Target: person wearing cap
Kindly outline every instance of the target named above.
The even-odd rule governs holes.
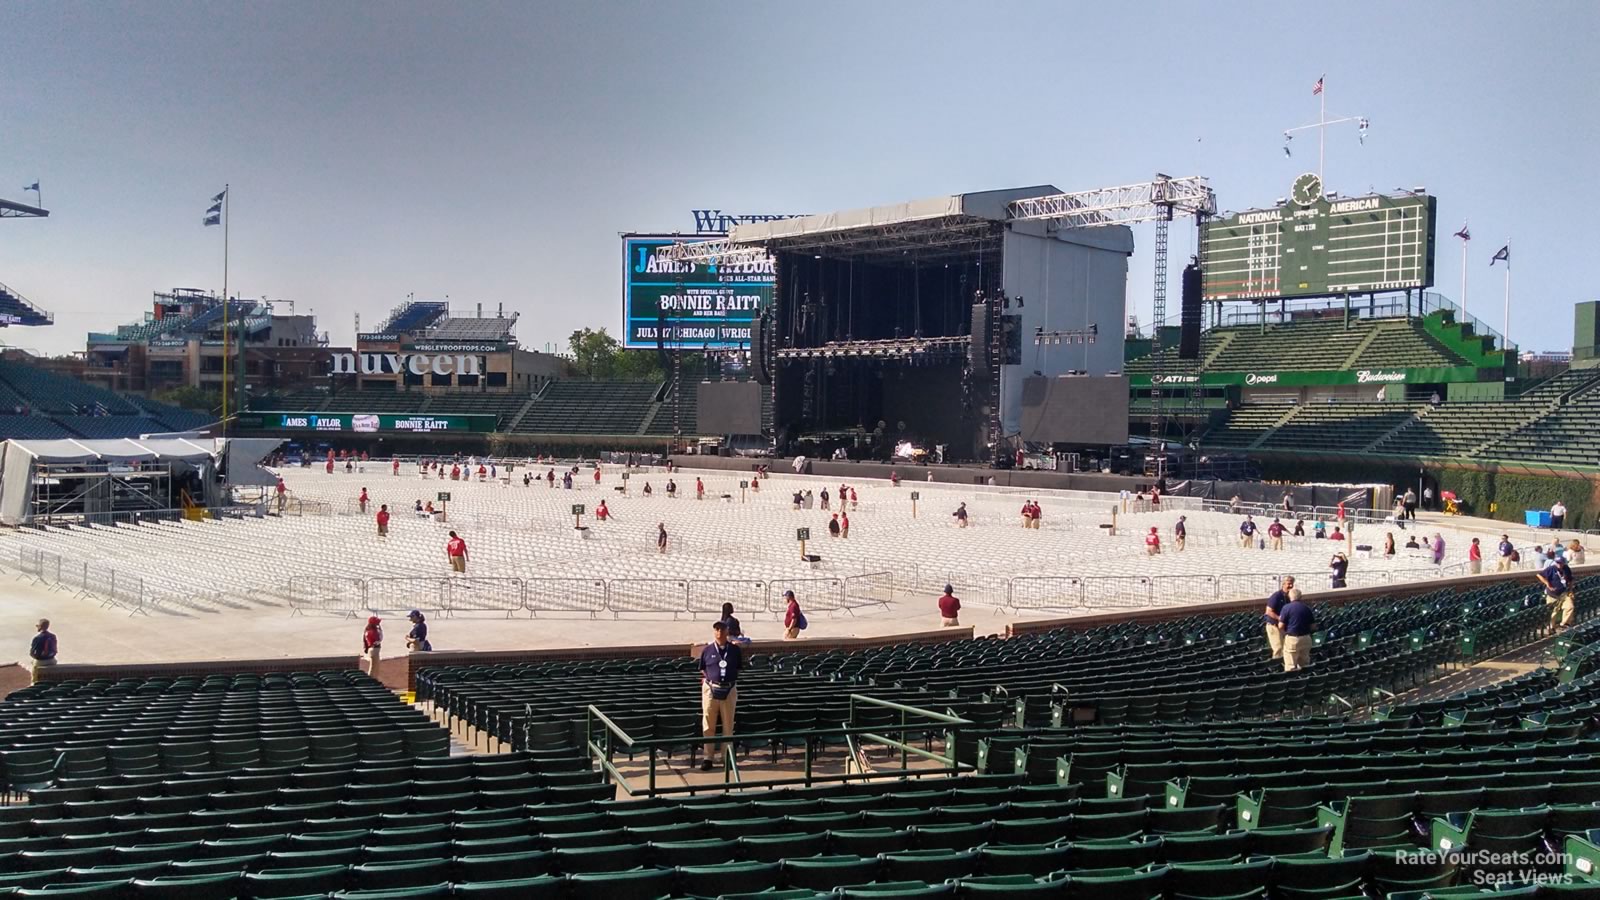
[[[709,738],[716,735],[719,724],[723,737],[732,736],[737,696],[737,679],[743,660],[741,646],[729,640],[728,622],[721,620],[713,623],[713,641],[705,646],[700,654],[699,667],[702,678],[703,737]],[[703,771],[712,770],[714,758],[721,758],[717,745],[707,743],[704,747],[704,757],[700,766]]]
[[[1175,550],[1181,552],[1185,549],[1186,539],[1186,516],[1180,515],[1173,529]]]
[[[428,639],[428,627],[423,613],[419,610],[413,609],[408,614],[407,618],[412,624],[412,629],[408,634],[406,640],[407,649],[418,651],[432,651],[431,643]]]
[[[961,604],[958,598],[953,595],[953,585],[945,584],[942,596],[937,601],[941,619],[941,625],[945,627],[959,626],[959,612]]]
[[[784,595],[787,602],[784,620],[785,632],[785,640],[791,640],[798,639],[801,631],[807,627],[807,622],[795,595],[792,590],[785,590]]]
[[[372,615],[368,620],[363,635],[363,650],[369,662],[369,675],[374,678],[378,678],[381,649],[383,634],[381,627],[381,618]]]

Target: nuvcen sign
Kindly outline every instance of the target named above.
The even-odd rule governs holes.
[[[330,375],[376,375],[408,373],[414,375],[477,375],[481,373],[480,357],[470,354],[388,353],[334,353]]]

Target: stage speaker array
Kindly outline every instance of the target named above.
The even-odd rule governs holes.
[[[989,351],[992,335],[992,308],[987,302],[974,303],[971,312],[971,338],[969,346],[969,358],[970,368],[981,377],[986,376],[990,366]]]
[[[769,325],[771,319],[770,310],[764,309],[752,323],[750,352],[751,366],[754,378],[759,384],[767,385],[771,383],[771,372],[768,359],[768,347],[770,342]]]
[[[1202,274],[1198,263],[1190,263],[1182,272],[1180,322],[1179,359],[1197,360],[1200,356],[1202,313],[1203,305],[1201,289]]]

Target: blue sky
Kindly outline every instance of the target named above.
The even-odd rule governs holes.
[[[231,290],[313,309],[336,343],[350,341],[356,312],[369,329],[408,294],[520,311],[519,337],[535,349],[588,325],[621,331],[620,231],[691,230],[690,208],[718,207],[731,212],[815,212],[1045,181],[1071,191],[1144,180],[1155,172],[1209,175],[1225,209],[1268,204],[1316,162],[1313,137],[1297,139],[1295,159],[1283,158],[1281,131],[1317,117],[1311,85],[1326,72],[1330,113],[1368,115],[1373,129],[1364,148],[1350,129],[1329,133],[1326,185],[1347,195],[1423,184],[1440,199],[1438,290],[1459,293],[1460,248],[1450,232],[1471,219],[1470,308],[1498,325],[1503,282],[1487,261],[1508,235],[1515,241],[1512,338],[1526,348],[1569,348],[1573,302],[1596,298],[1594,213],[1588,211],[1600,125],[1597,2],[1085,4],[892,2],[230,3],[11,1],[0,7],[0,196],[31,201],[19,188],[39,178],[51,218],[0,222],[0,280],[56,314],[56,326],[0,335],[10,343],[55,353],[82,349],[84,334],[138,319],[156,288],[221,286],[221,231],[199,225],[209,196],[233,185]],[[1132,311],[1149,320],[1149,235],[1139,230],[1128,295]],[[1175,255],[1193,248],[1187,228],[1174,237]]]

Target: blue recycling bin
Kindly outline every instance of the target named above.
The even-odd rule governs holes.
[[[1551,528],[1551,515],[1549,511],[1545,510],[1525,510],[1525,523],[1528,527],[1541,528]]]

